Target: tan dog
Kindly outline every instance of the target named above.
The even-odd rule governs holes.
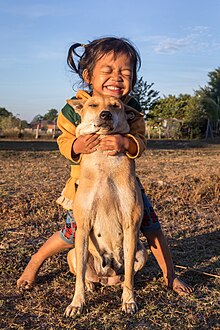
[[[80,179],[74,203],[74,215],[77,225],[75,248],[68,253],[68,261],[71,271],[76,273],[75,293],[71,304],[66,308],[65,315],[71,317],[82,312],[85,301],[85,283],[90,290],[93,282],[115,284],[120,277],[119,275],[124,274],[124,279],[122,299],[122,309],[127,313],[133,313],[137,311],[137,306],[134,298],[133,285],[135,273],[145,265],[147,257],[146,251],[139,241],[139,232],[143,211],[141,192],[135,174],[135,162],[123,153],[115,156],[107,156],[107,152],[97,150],[92,153],[83,155],[80,166]],[[105,98],[101,97],[91,97],[85,102],[77,100],[69,100],[68,102],[81,117],[81,124],[77,125],[76,135],[95,133],[100,135],[115,134],[125,134],[129,132],[129,127],[122,102],[112,97]],[[134,116],[136,112],[130,114]]]

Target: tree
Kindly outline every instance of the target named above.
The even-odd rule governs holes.
[[[220,116],[220,67],[219,67],[213,71],[209,71],[208,75],[209,78],[208,85],[202,88],[201,88],[195,92],[196,96],[200,99],[200,103],[206,116],[207,125],[206,130],[206,138],[210,137],[213,138],[213,131],[215,131],[217,135],[218,133],[219,124]]]
[[[19,125],[21,125],[21,129],[24,129],[29,127],[28,122],[25,120],[21,120],[21,124]]]
[[[17,118],[14,118],[16,117],[9,115],[11,116],[0,117],[0,130],[3,132],[13,129],[18,127],[18,122]]]
[[[180,94],[178,97],[174,95],[170,95],[167,97],[161,98],[155,102],[149,112],[149,117],[154,120],[157,121],[157,119],[162,119],[175,118],[181,120],[183,120],[185,115],[186,107],[191,97],[190,95],[186,94]]]
[[[219,134],[220,130],[220,66],[216,69],[208,73],[209,80],[207,86],[203,87],[196,91],[194,96],[186,94],[180,94],[179,96],[171,95],[167,97],[159,98],[153,100],[153,104],[148,108],[147,106],[147,117],[149,120],[149,125],[159,127],[163,125],[164,121],[172,118],[176,119],[182,123],[182,127],[189,137],[214,137],[215,134]],[[136,93],[137,92],[136,96],[140,103],[143,101],[142,94],[146,97],[145,88],[151,88],[152,85],[147,85],[143,81],[143,77],[138,81]],[[144,104],[142,102],[142,107],[144,108]]]
[[[6,117],[13,116],[13,114],[4,108],[2,107],[0,107],[0,117],[3,118],[1,117]]]
[[[15,128],[18,127],[18,119],[10,112],[5,108],[1,107],[0,110],[0,131],[4,132]]]
[[[150,120],[150,124],[160,126],[164,122],[171,121],[171,126],[175,123],[170,119],[173,119],[180,123],[177,134],[180,138],[181,135],[187,137],[193,138],[194,137],[198,137],[205,134],[206,120],[206,115],[203,108],[200,98],[196,96],[192,96],[188,94],[181,94],[178,96],[172,95],[159,99],[149,113]]]
[[[38,122],[42,120],[43,120],[43,116],[39,114],[35,116],[31,122],[31,124]]]
[[[57,119],[58,115],[58,111],[55,109],[50,109],[43,117],[44,120],[53,121],[56,119]]]
[[[206,96],[210,96],[210,98],[214,100],[217,105],[220,106],[220,67],[219,67],[213,71],[209,72],[208,75],[209,79],[208,84],[209,94],[211,94]]]
[[[197,137],[201,137],[205,135],[207,117],[200,99],[198,96],[192,96],[189,100],[188,104],[186,106],[185,110],[183,126],[183,130],[185,129],[188,133],[188,137],[192,138]]]
[[[156,91],[152,89],[152,87],[154,84],[155,83],[148,84],[147,81],[144,81],[143,78],[142,76],[137,82],[135,86],[131,95],[135,97],[138,102],[140,103],[141,107],[145,114],[145,119],[147,116],[148,111],[152,108],[155,103],[159,98],[159,91]]]

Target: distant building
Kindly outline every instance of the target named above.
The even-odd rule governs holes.
[[[39,115],[35,117],[30,124],[30,127],[33,132],[39,131],[38,132],[41,134],[58,135],[60,134],[60,132],[57,125],[57,121],[56,120],[52,121],[46,120],[43,119],[42,116]]]

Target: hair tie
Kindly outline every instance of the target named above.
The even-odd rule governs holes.
[[[85,44],[81,44],[81,48],[82,47],[86,48],[87,45]]]

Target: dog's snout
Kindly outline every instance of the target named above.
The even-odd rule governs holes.
[[[100,114],[100,118],[104,120],[111,120],[112,119],[112,115],[110,111],[102,111]]]

